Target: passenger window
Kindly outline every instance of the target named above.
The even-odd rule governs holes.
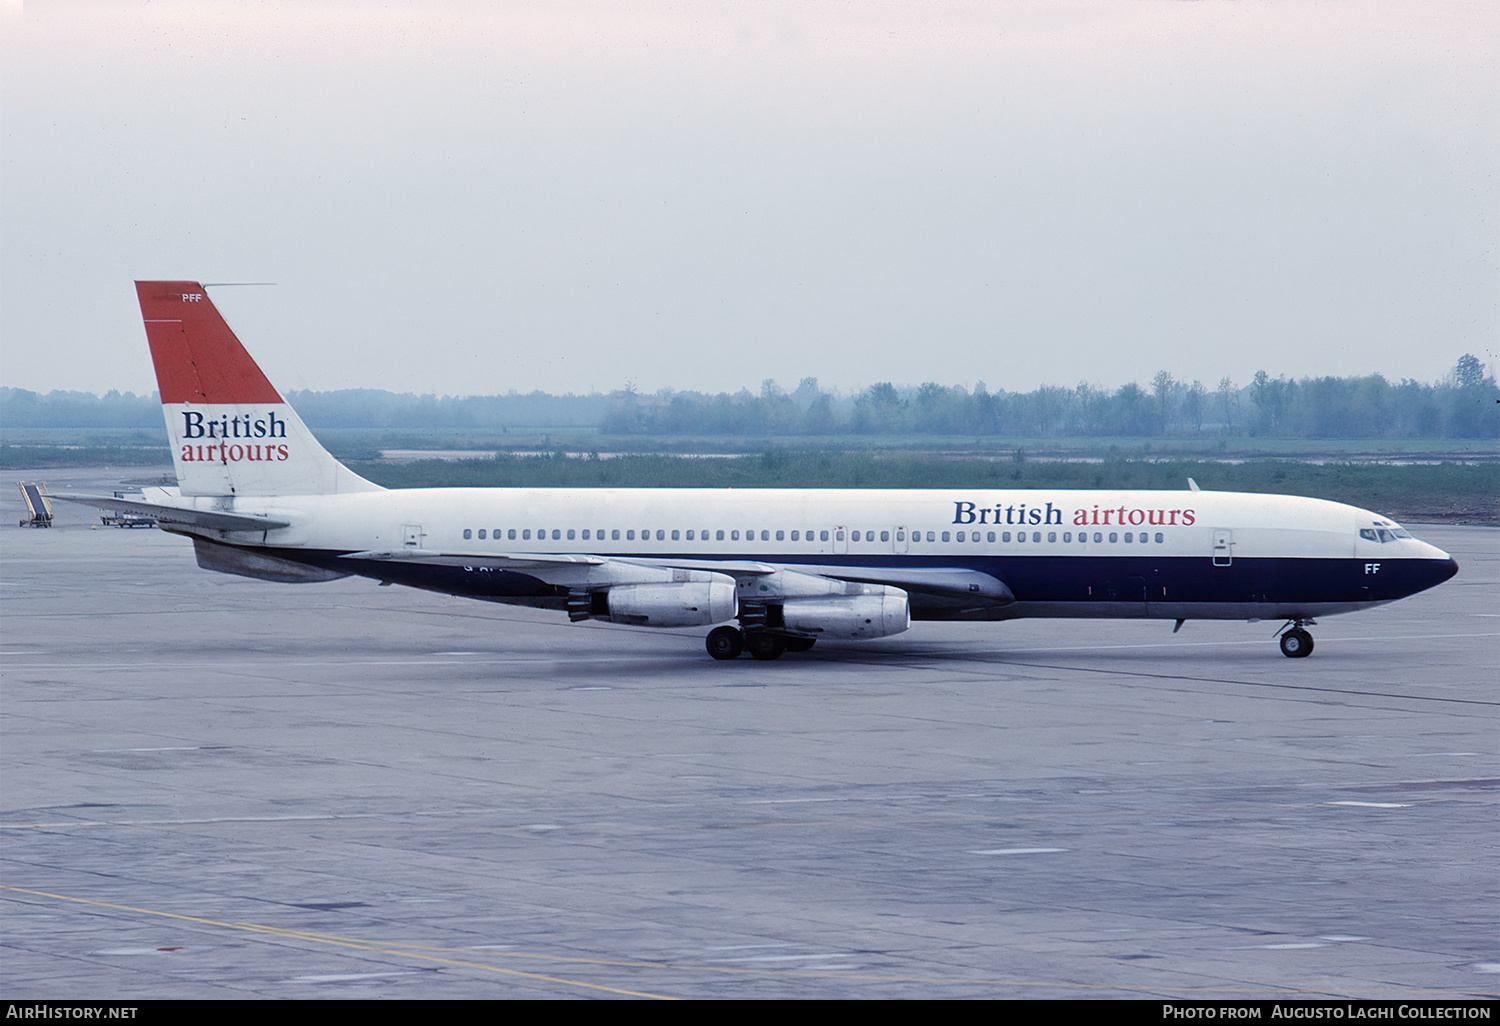
[[[1057,538],[1056,532],[1049,532],[1047,539],[1050,544],[1056,542]]]
[[[889,541],[889,531],[880,531],[880,539],[883,543]]]
[[[561,534],[560,529],[552,529],[552,540],[560,540]]]
[[[1071,532],[1063,532],[1063,543],[1070,543],[1072,540]]]
[[[635,538],[635,531],[627,529],[626,534],[626,540],[633,541]]]
[[[484,540],[486,537],[486,529],[479,529],[477,536],[479,540]]]
[[[567,529],[566,535],[568,540],[573,540],[575,537],[575,529]],[[554,532],[554,537],[556,537],[556,532]]]
[[[522,538],[525,540],[530,540],[531,536],[531,529],[524,529],[522,532]]]
[[[464,529],[462,535],[465,540],[470,539],[472,535],[471,529]]]
[[[819,537],[821,541],[825,542],[829,540],[829,533],[826,529],[819,532]]]
[[[724,540],[724,531],[721,529],[716,531],[716,540],[720,541]]]
[[[858,542],[861,538],[861,531],[855,530],[851,532],[851,541]]]
[[[691,529],[686,531],[686,540],[690,541],[694,540],[695,536],[695,531]]]
[[[776,540],[780,541],[784,540],[785,536],[785,532],[782,530],[776,530]]]
[[[737,530],[731,530],[731,540],[738,541],[740,537],[740,532]]]
[[[946,542],[950,541],[950,532],[944,530],[941,534],[941,541]]]
[[[660,541],[665,540],[665,533],[663,529],[656,529],[656,540]]]
[[[956,539],[959,543],[965,541],[966,536],[966,532],[960,531],[956,533]]]
[[[935,533],[932,531],[928,531],[926,534],[926,541],[931,542],[935,541]]]
[[[1018,543],[1025,543],[1026,539],[1026,532],[1017,532],[1016,539]]]
[[[898,529],[896,533],[896,540],[899,542],[905,541],[905,533],[903,529]]]
[[[1164,539],[1164,534],[1159,532],[1155,534],[1155,542],[1159,544],[1163,543]]]
[[[616,541],[620,539],[620,533],[619,529],[611,529],[611,540],[616,540]]]
[[[1103,535],[1099,531],[1094,533],[1093,541],[1096,543],[1100,543],[1103,539]]]
[[[800,532],[795,530],[791,532],[790,539],[795,542],[799,540],[799,536]]]
[[[1125,543],[1131,543],[1133,540],[1133,534],[1130,532],[1126,532],[1123,539]]]
[[[590,540],[590,529],[582,529],[581,536],[582,540]]]
[[[996,541],[996,533],[992,531],[987,533],[987,540],[992,543]]]
[[[1001,536],[1001,540],[1006,543],[1009,543],[1011,540],[1011,533],[1007,531],[1008,532],[1002,532]]]
[[[845,532],[842,530],[837,530],[835,533],[835,541],[843,541],[845,537]]]
[[[768,530],[761,530],[760,537],[762,541],[769,541],[770,539]]]
[[[1110,543],[1116,543],[1118,540],[1118,536],[1116,532],[1109,532],[1109,539]]]

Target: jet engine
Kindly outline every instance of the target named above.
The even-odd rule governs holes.
[[[694,582],[621,585],[590,596],[593,601],[592,616],[616,623],[655,627],[675,627],[714,624],[733,619],[738,611],[733,580],[714,574],[714,579]],[[597,610],[598,598],[603,598],[604,609]]]
[[[860,640],[884,637],[905,631],[910,625],[909,603],[906,593],[894,587],[863,585],[865,593],[855,596],[788,599],[782,606],[781,614],[782,626],[790,631],[833,638]]]

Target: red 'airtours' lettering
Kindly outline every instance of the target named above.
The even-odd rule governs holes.
[[[288,445],[226,444],[210,444],[206,445],[182,445],[180,459],[184,462],[218,462],[223,463],[257,461],[268,461],[281,462],[289,459]]]
[[[1082,508],[1075,510],[1073,521],[1075,526],[1137,526],[1141,525],[1162,526],[1192,526],[1196,521],[1195,511],[1190,509],[1150,509],[1119,507],[1112,509],[1095,506],[1090,510]]]

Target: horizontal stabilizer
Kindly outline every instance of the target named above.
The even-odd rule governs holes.
[[[288,522],[262,516],[185,508],[117,497],[76,494],[55,494],[51,497],[107,510],[152,517],[162,524],[172,524],[226,531],[267,531],[288,526]]]

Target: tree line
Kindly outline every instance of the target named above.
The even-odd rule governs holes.
[[[1048,437],[1172,437],[1233,436],[1297,438],[1500,438],[1500,387],[1478,358],[1466,354],[1440,383],[1390,382],[1384,376],[1276,378],[1261,370],[1245,385],[1223,377],[1212,390],[1199,381],[1181,382],[1163,369],[1145,387],[1133,381],[1113,390],[1083,382],[1074,387],[1044,386],[1028,392],[946,386],[932,382],[904,389],[883,381],[850,396],[824,391],[815,378],[805,378],[790,393],[768,379],[759,390],[717,394],[670,390],[645,395],[629,389],[607,394],[557,396],[539,392],[491,396],[443,397],[362,390],[290,392],[288,399],[311,428],[468,429],[506,430],[517,426],[594,428],[604,435],[784,436],[913,435]],[[162,422],[157,396],[126,393],[37,392],[0,387],[0,424],[8,429],[57,427],[154,428]]]
[[[848,399],[822,392],[815,378],[806,378],[790,394],[768,379],[756,395],[747,390],[710,395],[695,392],[619,393],[599,426],[602,433],[616,435],[915,435],[1053,437],[1241,436],[1323,438],[1500,438],[1500,389],[1475,356],[1465,355],[1443,382],[1428,384],[1407,379],[1394,384],[1378,374],[1359,377],[1273,378],[1263,370],[1244,386],[1225,376],[1212,391],[1200,381],[1182,382],[1163,369],[1144,387],[1132,381],[1112,391],[1083,381],[1075,387],[1044,386],[1028,392],[989,391],[981,381],[973,390],[930,382],[902,390],[888,382],[874,384]]]

